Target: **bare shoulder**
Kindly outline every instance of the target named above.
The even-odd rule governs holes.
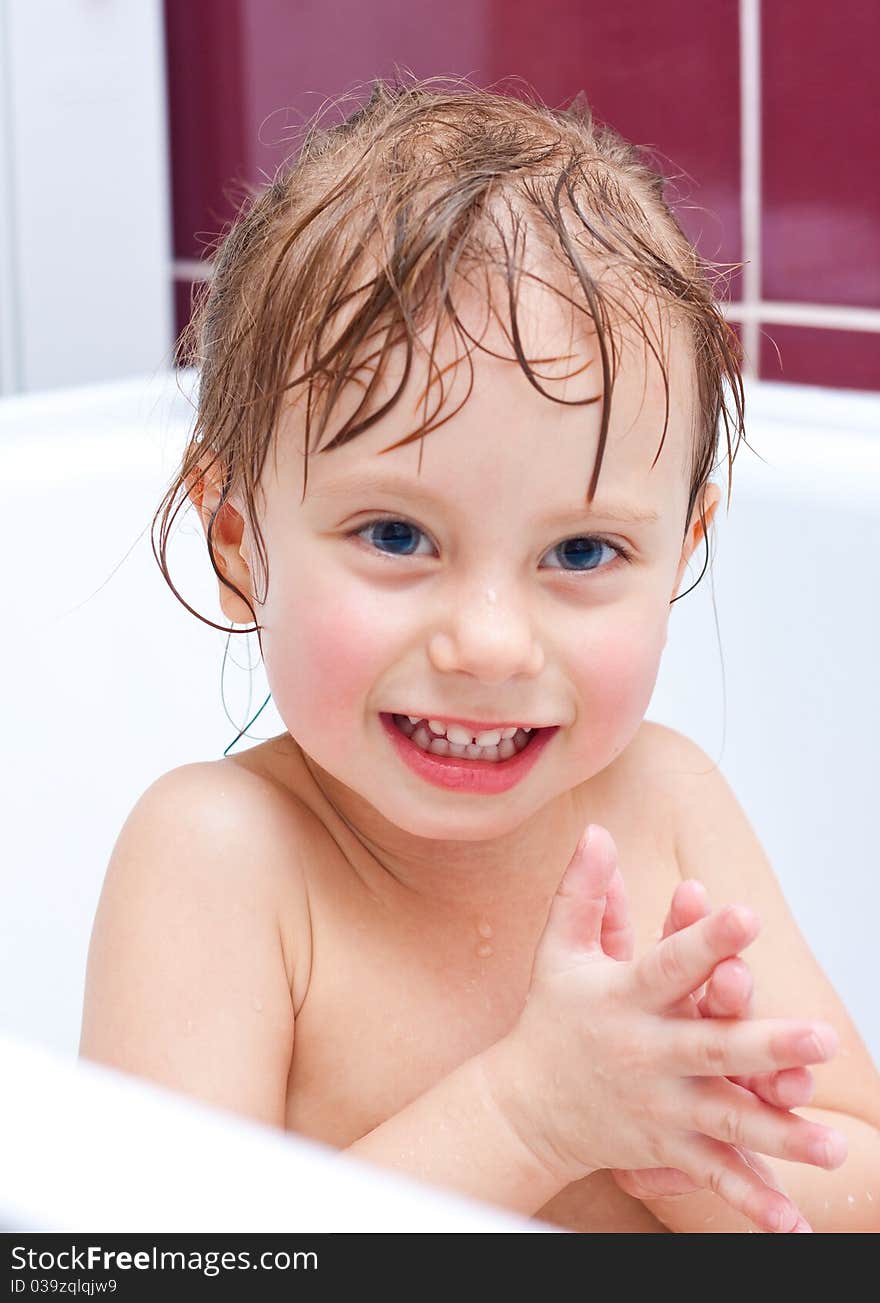
[[[650,842],[664,860],[674,861],[674,808],[676,793],[674,778],[677,769],[688,762],[675,744],[681,736],[665,726],[645,719],[635,736],[609,767],[591,780],[587,794],[590,806],[597,798],[612,830],[638,825],[641,830],[640,842]]]
[[[634,926],[636,954],[642,954],[659,939],[674,891],[681,881],[675,851],[674,784],[670,773],[679,763],[668,745],[668,729],[651,721],[643,721],[635,735],[615,759],[579,789],[578,799],[582,804],[581,819],[605,826],[614,839]]]
[[[290,803],[256,777],[213,761],[181,766],[157,778],[135,803],[117,838],[105,876],[89,946],[80,1055],[266,1122],[283,1126],[286,1085],[292,1054],[296,979],[307,980],[309,957],[307,903],[298,858],[297,820]]]
[[[754,1016],[761,1018],[801,1018],[831,1022],[839,1037],[840,1051],[832,1061],[812,1068],[815,1084],[814,1108],[845,1111],[880,1125],[880,1080],[869,1054],[845,1006],[812,951],[790,909],[766,851],[739,800],[717,764],[696,742],[675,730],[664,728],[656,743],[666,755],[668,788],[673,818],[675,855],[681,879],[696,879],[704,884],[713,910],[728,904],[745,904],[758,915],[762,930],[743,955],[754,980]]]
[[[631,743],[613,765],[616,784],[638,794],[639,801],[651,814],[674,860],[678,863],[677,844],[681,834],[683,820],[691,809],[697,792],[723,780],[716,764],[697,744],[681,732],[655,721],[645,720]]]
[[[308,807],[260,766],[241,763],[242,757],[186,764],[166,773],[149,788],[138,804],[149,800],[158,807],[171,835],[179,834],[182,822],[190,821],[216,864],[216,850],[222,849],[226,873],[239,880],[276,918],[282,944],[288,984],[296,1012],[303,1004],[311,970],[311,930],[306,868],[316,841],[316,819]]]
[[[673,800],[677,790],[676,780],[682,775],[701,772],[717,766],[690,738],[669,726],[650,720],[644,720],[631,744],[619,759],[626,764],[636,767],[641,780],[649,785],[651,792],[668,800]]]

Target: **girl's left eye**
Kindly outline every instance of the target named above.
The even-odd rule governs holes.
[[[584,535],[567,539],[553,547],[548,555],[557,553],[576,563],[573,569],[565,573],[589,573],[600,567],[596,558],[604,547],[616,553],[623,561],[631,561],[630,551],[621,544],[596,535]],[[427,535],[417,526],[401,518],[389,516],[375,518],[350,533],[348,537],[359,537],[381,526],[379,535],[366,540],[371,545],[383,544],[402,549],[378,554],[389,558],[410,556],[416,554],[410,544],[412,535],[418,535],[427,541]]]

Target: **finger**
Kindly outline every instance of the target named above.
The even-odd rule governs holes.
[[[633,958],[635,943],[635,937],[622,876],[618,867],[614,871],[607,890],[604,917],[602,922],[601,937],[602,948],[607,955],[618,960],[627,961]]]
[[[788,1109],[808,1106],[814,1094],[814,1079],[809,1069],[805,1067],[798,1067],[779,1070],[775,1072],[727,1078],[736,1084],[751,1091],[767,1102],[779,1108]]]
[[[754,989],[753,981],[749,967],[741,958],[735,956],[722,961],[716,966],[708,982],[705,996],[697,1003],[703,1017],[750,1017],[752,1013]]]
[[[617,1184],[625,1193],[639,1199],[670,1197],[693,1192],[701,1188],[683,1172],[673,1168],[649,1168],[636,1170],[613,1170],[612,1174]]]
[[[606,906],[606,897],[617,863],[617,850],[609,832],[603,826],[592,824],[585,831],[574,851],[552,899],[547,921],[535,957],[546,962],[550,953],[557,958],[575,949],[601,955],[601,932]]]
[[[702,884],[693,878],[678,884],[674,892],[670,906],[665,920],[662,935],[663,939],[699,920],[709,912],[708,896]],[[701,1016],[696,1002],[702,994],[704,988],[700,987],[670,1008],[670,1012],[691,1018]]]
[[[707,893],[704,887],[698,880],[689,879],[677,885],[664,924],[662,935],[663,939],[700,919],[710,912]]]
[[[780,1182],[778,1177],[758,1155],[750,1151],[740,1149],[739,1153],[744,1160],[767,1186],[780,1192],[783,1196],[788,1197],[788,1192]],[[792,1233],[813,1233],[812,1228],[799,1211],[797,1222],[792,1229]]]
[[[737,1151],[744,1160],[768,1187],[776,1190],[786,1197],[790,1197],[777,1172],[772,1169],[759,1155],[752,1151],[741,1149]],[[800,1213],[799,1221],[792,1230],[812,1233],[812,1229]]]
[[[735,955],[755,939],[760,929],[760,923],[754,912],[743,906],[728,906],[659,942],[632,966],[631,979],[633,995],[643,1009],[659,1012],[688,995],[709,979],[716,965],[722,960]]]
[[[837,1053],[838,1039],[833,1027],[828,1023],[795,1021],[786,1019],[742,1020],[702,1019],[698,1020],[665,1020],[662,1037],[658,1035],[654,1053],[663,1070],[684,1076],[709,1077],[741,1077],[827,1061]]]
[[[756,1153],[743,1148],[735,1147],[745,1161],[770,1188],[775,1189],[787,1196],[788,1192],[781,1183],[778,1176],[762,1158]]]
[[[793,1113],[770,1106],[750,1092],[725,1080],[694,1078],[689,1084],[687,1103],[687,1124],[703,1135],[758,1154],[833,1170],[845,1161],[847,1147],[845,1135],[831,1128],[811,1122]]]
[[[804,1221],[796,1205],[784,1194],[766,1183],[735,1147],[695,1133],[677,1141],[671,1137],[668,1146],[670,1159],[702,1188],[711,1190],[730,1206],[744,1215],[760,1230],[772,1233],[794,1232]]]

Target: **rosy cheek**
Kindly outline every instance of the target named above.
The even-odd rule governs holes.
[[[387,661],[389,642],[375,603],[356,592],[298,583],[295,600],[291,594],[283,606],[276,605],[263,640],[266,667],[275,703],[286,725],[294,735],[319,730],[326,736],[349,735],[352,721],[360,719],[365,701]]]
[[[663,649],[664,630],[642,623],[619,625],[592,641],[577,664],[578,691],[591,743],[615,755],[631,740],[640,725],[651,699]]]

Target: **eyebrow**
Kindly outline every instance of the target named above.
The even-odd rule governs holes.
[[[384,491],[401,494],[436,507],[442,507],[446,505],[441,498],[425,487],[391,476],[361,475],[356,478],[342,479],[309,489],[311,496],[319,498],[343,497],[355,493],[359,494]],[[593,516],[626,524],[649,524],[659,521],[659,514],[654,510],[636,507],[630,504],[610,501],[601,503],[595,501],[591,504],[584,503],[567,511],[547,514],[537,519],[537,524],[548,525],[555,521],[582,519],[586,516]]]

